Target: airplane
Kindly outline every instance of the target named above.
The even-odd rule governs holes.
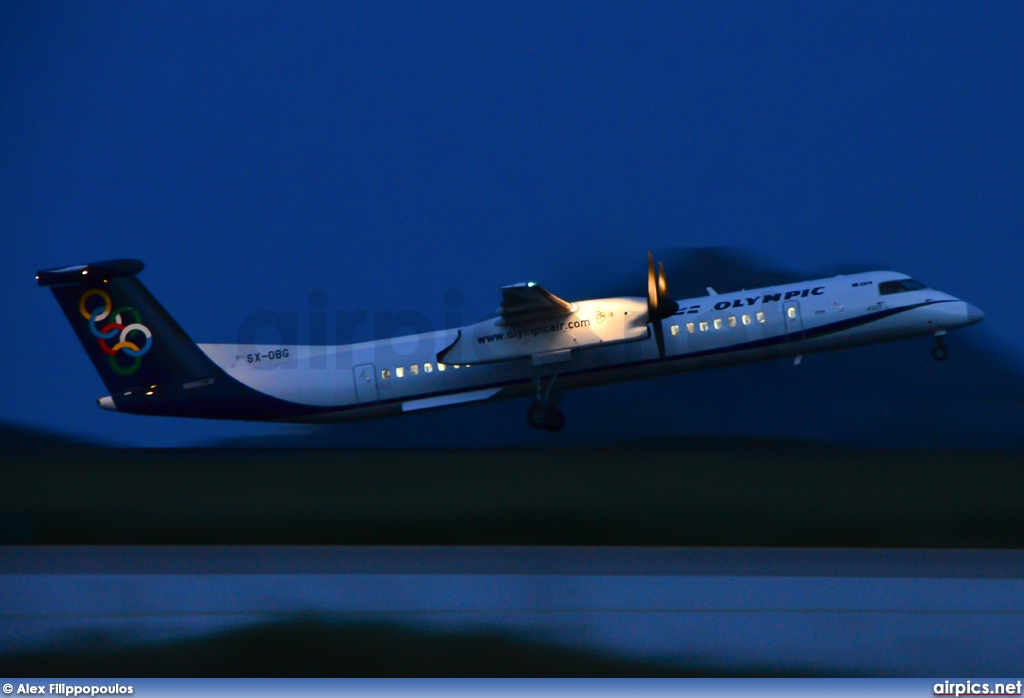
[[[708,286],[706,296],[675,300],[669,297],[664,266],[648,252],[647,297],[615,297],[568,302],[533,282],[501,287],[502,303],[495,316],[463,327],[340,346],[195,344],[137,277],[145,265],[139,260],[119,259],[38,271],[37,284],[50,288],[110,393],[97,400],[99,408],[133,414],[276,422],[327,423],[387,417],[405,413],[510,398],[531,398],[526,420],[531,427],[556,432],[566,424],[558,403],[566,391],[589,386],[788,357],[797,365],[806,354],[930,335],[936,337],[932,357],[941,362],[949,356],[943,337],[950,330],[979,323],[985,314],[973,305],[894,271],[875,271],[721,294]]]

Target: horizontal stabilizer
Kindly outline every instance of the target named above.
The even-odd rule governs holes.
[[[118,259],[44,270],[37,272],[36,278],[39,285],[43,287],[68,284],[83,284],[109,278],[135,276],[145,268],[142,261],[130,259]]]

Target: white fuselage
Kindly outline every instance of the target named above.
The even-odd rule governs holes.
[[[571,315],[525,327],[506,327],[496,318],[461,328],[342,346],[251,346],[200,344],[202,351],[233,378],[264,394],[313,409],[313,413],[286,421],[328,422],[356,420],[474,401],[534,395],[555,377],[555,392],[593,385],[936,334],[980,321],[980,311],[953,296],[928,288],[880,295],[880,283],[907,278],[895,272],[871,272],[760,289],[680,300],[678,313],[664,320],[665,354],[662,358],[648,325],[644,298],[621,298],[580,301]],[[443,364],[438,363],[437,354],[446,351]]]

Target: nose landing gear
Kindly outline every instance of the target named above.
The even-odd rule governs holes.
[[[537,391],[537,397],[527,410],[527,422],[532,427],[552,432],[557,432],[565,426],[565,417],[557,407],[560,396],[552,395],[551,390],[557,378],[557,373],[551,379],[545,390],[541,390],[542,384],[540,379],[535,379],[534,383]]]
[[[942,334],[941,335],[936,336],[936,343],[932,351],[932,356],[935,361],[942,362],[948,358],[949,352],[944,342]]]

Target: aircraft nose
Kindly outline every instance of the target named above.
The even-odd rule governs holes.
[[[967,312],[967,324],[975,324],[982,321],[985,317],[985,313],[975,306],[969,303],[965,303]]]

